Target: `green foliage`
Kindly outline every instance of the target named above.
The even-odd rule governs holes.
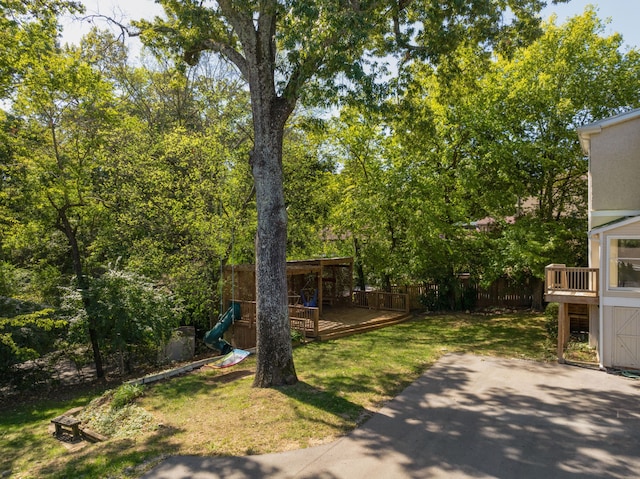
[[[120,409],[129,404],[133,403],[134,400],[144,394],[144,386],[140,385],[130,384],[124,384],[116,389],[113,395],[111,402],[111,408],[115,410],[116,409]]]
[[[301,331],[293,329],[290,333],[292,342],[295,343],[300,343],[304,342],[305,338],[304,334]]]
[[[546,306],[544,315],[545,317],[545,327],[549,336],[551,340],[556,341],[558,336],[558,323],[559,303],[550,303]]]
[[[37,359],[54,350],[66,332],[68,324],[66,320],[57,318],[51,308],[7,318],[0,317],[0,378],[13,383],[26,373],[14,371],[13,366],[28,360]]]
[[[323,235],[329,228],[329,215],[334,203],[340,201],[329,193],[334,167],[334,159],[318,154],[327,132],[322,121],[304,117],[295,117],[286,133],[283,156],[284,184],[284,192],[288,218],[287,255],[289,259],[298,259],[321,256],[324,252]]]
[[[170,336],[173,329],[179,324],[181,309],[170,291],[140,275],[129,271],[111,268],[98,278],[89,280],[89,291],[84,293],[87,301],[83,301],[81,291],[74,289],[68,290],[65,296],[64,311],[71,324],[70,333],[71,343],[81,342],[88,325],[88,317],[94,317],[99,345],[103,351],[116,357],[122,372],[131,370],[135,362],[151,364],[155,364],[158,350]]]
[[[5,99],[11,92],[24,73],[33,66],[45,60],[50,52],[54,50],[59,32],[59,16],[67,12],[79,12],[84,9],[79,2],[63,0],[4,0],[0,5],[0,43],[3,47],[0,57],[0,98]]]

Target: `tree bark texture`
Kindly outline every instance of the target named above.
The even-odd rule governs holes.
[[[256,264],[257,352],[258,356],[254,386],[259,387],[268,387],[296,383],[297,378],[293,361],[287,297],[286,260],[287,218],[284,200],[282,162],[282,128],[270,128],[271,120],[268,116],[259,119],[254,115],[254,122],[264,123],[255,129],[267,133],[256,139],[256,147],[251,159],[256,192],[258,223],[256,239]]]
[[[260,1],[260,11],[257,17],[248,14],[230,0],[218,0],[220,10],[233,28],[242,46],[242,53],[225,51],[232,54],[227,57],[235,63],[249,84],[254,134],[254,148],[250,159],[256,194],[258,224],[256,238],[256,298],[257,358],[256,373],[253,384],[257,387],[269,387],[296,383],[297,379],[293,359],[288,310],[286,267],[287,214],[285,209],[282,163],[282,146],[285,123],[295,107],[297,85],[287,95],[279,96],[276,91],[275,79],[276,65],[276,25],[278,5],[275,0]]]

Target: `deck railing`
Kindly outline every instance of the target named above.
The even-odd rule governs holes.
[[[545,274],[546,294],[587,294],[597,296],[599,289],[599,272],[598,268],[573,267],[567,267],[561,264],[552,264],[545,267]]]
[[[307,307],[300,305],[289,305],[289,317],[291,324],[291,328],[300,331],[305,336],[312,336],[317,337],[319,329],[319,308],[315,307]],[[256,319],[256,301],[235,301],[240,304],[241,314],[241,321],[246,324],[251,328],[254,326]]]
[[[310,336],[317,337],[319,334],[319,308],[315,307],[307,307],[299,305],[289,305],[289,316],[292,329],[299,331],[305,336]]]
[[[359,307],[379,310],[383,310],[407,312],[410,310],[409,295],[404,293],[393,293],[377,291],[355,291],[353,294],[353,302],[354,306]]]

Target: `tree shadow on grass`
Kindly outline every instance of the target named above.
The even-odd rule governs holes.
[[[338,393],[339,389],[323,390],[315,387],[303,381],[299,381],[295,386],[286,386],[277,389],[293,400],[329,414],[338,418],[342,425],[342,430],[346,431],[351,429],[360,421],[363,416],[373,414],[361,405],[350,401]],[[315,420],[299,411],[298,414],[308,420]]]
[[[168,478],[171,471],[181,470],[181,477],[190,477],[205,469],[211,474],[206,477],[256,478],[260,477],[337,478],[395,477],[402,478],[437,477],[494,477],[498,478],[551,477],[561,479],[586,479],[640,477],[640,464],[637,446],[640,441],[640,393],[636,383],[597,371],[558,365],[450,354],[441,360],[424,375],[361,427],[334,443],[290,453],[230,458],[172,458],[144,479]],[[338,400],[335,405],[324,405],[325,396],[318,394],[301,397],[335,413],[350,406]]]
[[[146,434],[142,437],[122,439],[113,439],[100,443],[90,443],[80,450],[72,453],[63,458],[45,465],[35,472],[41,477],[47,477],[52,479],[78,477],[94,478],[103,477],[106,469],[110,476],[120,477],[123,472],[129,477],[135,477],[143,474],[145,470],[163,460],[167,455],[178,450],[178,445],[174,443],[173,437],[184,431],[178,428],[168,427],[161,427],[155,432]],[[104,468],[107,463],[109,468]]]
[[[202,368],[181,376],[179,376],[152,383],[146,386],[154,389],[155,394],[166,395],[173,398],[186,397],[205,392],[209,393],[217,388],[222,387],[236,380],[245,378],[254,374],[254,369],[250,368],[229,370],[221,369],[216,370],[212,368]]]

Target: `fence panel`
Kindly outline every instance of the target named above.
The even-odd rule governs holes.
[[[381,310],[408,312],[410,310],[409,295],[405,293],[374,291],[355,291],[353,295],[353,304],[358,307]]]
[[[460,291],[465,295],[464,291],[470,291],[472,296],[475,300],[475,308],[498,307],[528,308],[535,304],[537,298],[541,304],[541,297],[543,293],[542,281],[536,278],[529,278],[525,284],[511,281],[507,278],[500,278],[486,288],[481,288],[467,281],[460,281]],[[429,283],[418,285],[400,285],[392,287],[392,292],[407,293],[409,297],[409,304],[411,309],[425,309],[424,298],[428,296],[433,296],[437,298],[440,293],[438,285],[434,283]]]

